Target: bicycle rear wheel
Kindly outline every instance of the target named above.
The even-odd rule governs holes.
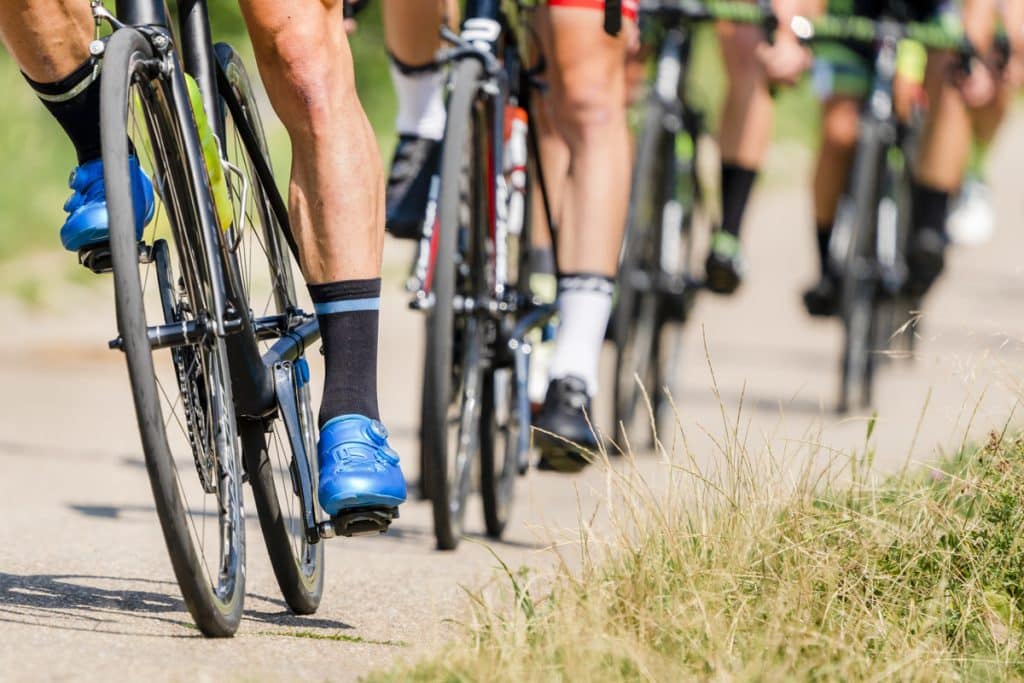
[[[839,412],[846,412],[852,407],[868,407],[872,400],[872,388],[875,366],[874,349],[878,287],[878,266],[875,241],[880,195],[880,181],[886,146],[876,125],[863,125],[854,164],[848,201],[849,210],[841,220],[849,220],[847,251],[844,264],[841,297],[841,311],[844,328],[844,342],[841,363],[841,384],[838,408]]]
[[[619,270],[617,299],[613,323],[616,360],[613,435],[629,440],[639,429],[637,412],[643,401],[644,392],[657,391],[654,349],[659,326],[658,305],[655,279],[654,244],[657,223],[663,198],[661,178],[664,171],[664,152],[670,136],[663,126],[665,112],[659,103],[649,106],[643,125],[632,183],[629,219],[622,262]]]
[[[435,257],[429,281],[434,303],[427,319],[423,401],[421,412],[424,483],[432,504],[435,534],[439,550],[455,549],[462,534],[466,505],[470,493],[472,467],[479,453],[481,395],[483,384],[484,311],[476,311],[470,306],[483,285],[480,235],[490,223],[488,199],[493,192],[488,142],[490,133],[479,92],[482,67],[475,59],[460,61],[453,70],[453,92],[449,99],[448,119],[443,150]],[[456,298],[461,304],[456,312]]]
[[[613,329],[616,349],[615,402],[615,434],[626,440],[645,433],[645,441],[631,445],[650,445],[667,417],[668,397],[678,394],[682,331],[692,293],[688,288],[689,230],[696,193],[691,159],[680,159],[677,143],[681,135],[691,136],[684,130],[671,130],[665,123],[671,118],[660,104],[654,104],[649,110],[642,130],[631,195],[630,219],[618,285],[618,298]],[[654,416],[653,432],[647,401]]]
[[[269,168],[269,157],[256,101],[243,62],[231,47],[221,43],[214,47],[219,69],[218,84],[224,98],[226,160],[234,170],[227,174],[233,213],[232,227],[228,233],[234,256],[231,266],[248,303],[251,319],[281,318],[283,334],[294,323],[290,322],[298,310],[291,256],[287,250],[287,241],[256,169],[255,155],[260,155]],[[303,356],[291,364],[292,384],[305,450],[296,453],[280,415],[238,421],[246,470],[252,489],[264,540],[279,587],[290,609],[297,614],[313,614],[319,606],[324,585],[324,544],[307,542],[300,497],[297,489],[294,458],[307,458],[314,479],[312,490],[316,492],[316,427]],[[259,343],[262,354],[280,337],[273,336]]]
[[[101,130],[118,326],[127,364],[144,452],[157,512],[175,574],[187,606],[201,632],[208,636],[231,636],[237,628],[242,612],[245,582],[244,516],[242,510],[242,468],[225,342],[206,325],[214,316],[214,293],[220,286],[217,255],[209,253],[211,222],[205,177],[197,175],[203,160],[189,157],[183,142],[194,138],[188,101],[180,74],[165,77],[145,38],[133,29],[116,30],[106,48],[101,85]],[[154,181],[162,205],[146,232],[144,247],[137,242],[129,154],[131,148]],[[152,347],[147,329],[154,325],[173,325],[194,330],[180,343],[165,349]]]

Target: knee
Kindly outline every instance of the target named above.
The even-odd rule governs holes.
[[[856,105],[831,108],[827,110],[822,124],[823,142],[825,147],[833,149],[844,150],[852,149],[856,145],[859,134],[859,111]]]
[[[757,55],[757,49],[763,39],[760,27],[749,25],[731,25],[720,31],[720,38],[723,60],[731,88],[747,88],[754,84],[765,81],[764,69]]]
[[[286,127],[314,127],[347,96],[355,97],[355,87],[350,53],[347,47],[340,20],[342,0],[321,0],[312,7],[300,9],[281,20],[264,27],[253,38],[270,97]]]
[[[566,87],[554,101],[554,113],[559,131],[570,146],[587,145],[613,134],[620,128],[625,129],[625,119],[626,99],[624,87],[615,88],[606,83],[577,83]]]

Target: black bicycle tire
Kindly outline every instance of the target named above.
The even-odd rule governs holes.
[[[452,550],[457,547],[462,530],[463,518],[452,514],[448,476],[448,437],[447,422],[452,386],[454,309],[457,229],[459,221],[464,154],[472,129],[472,111],[479,89],[482,67],[477,60],[465,59],[455,65],[452,76],[453,89],[448,101],[448,115],[442,153],[441,188],[438,205],[437,247],[431,284],[433,303],[427,321],[423,400],[421,410],[422,440],[424,467],[423,480],[431,502],[437,547],[441,550]]]
[[[628,355],[632,348],[631,343],[643,331],[650,340],[650,350],[654,349],[656,330],[641,330],[638,315],[646,311],[648,319],[644,324],[658,326],[658,306],[656,301],[641,302],[645,294],[634,287],[633,277],[644,270],[645,255],[650,248],[652,226],[645,223],[637,214],[638,208],[634,203],[630,208],[626,243],[619,271],[617,297],[613,326],[616,355],[613,400],[615,421],[611,432],[617,439],[624,427],[628,432],[635,419],[635,412],[642,396],[641,387],[637,385],[635,368],[629,365]],[[631,192],[631,202],[639,201],[650,192],[653,203],[660,203],[660,198],[655,196],[658,178],[658,158],[665,136],[669,134],[663,126],[665,111],[660,103],[655,103],[649,108],[644,122],[634,170]],[[656,293],[649,284],[648,297],[656,297]],[[657,391],[657,387],[644,387],[648,392]],[[640,381],[649,383],[651,377],[641,377]],[[645,354],[641,349],[640,354],[650,358],[650,352]]]
[[[140,61],[152,59],[152,51],[146,38],[135,29],[120,29],[114,33],[106,46],[101,84],[101,119],[100,123],[118,328],[123,343],[145,458],[156,509],[175,575],[186,605],[200,631],[208,637],[230,637],[237,629],[242,613],[245,589],[244,554],[244,527],[240,530],[241,556],[230,597],[227,601],[218,600],[205,577],[206,569],[198,558],[191,538],[164,426],[153,361],[146,331],[147,325],[138,268],[138,245],[135,233],[134,205],[128,168],[129,151],[126,121],[133,78],[140,69]],[[241,506],[240,480],[238,500]]]
[[[513,428],[517,421],[514,412],[517,402],[514,373],[510,378],[508,402],[509,410],[507,430],[502,441],[497,438],[500,427],[497,422],[496,405],[495,368],[491,368],[485,375],[482,390],[480,423],[481,427],[480,450],[480,490],[486,535],[499,540],[507,527],[514,499],[515,481],[518,476],[518,434]],[[497,465],[496,450],[501,445],[505,451],[500,470]]]
[[[872,327],[876,293],[877,274],[862,272],[867,263],[873,263],[874,222],[877,218],[881,165],[884,160],[884,143],[877,125],[866,124],[862,128],[851,176],[850,193],[855,209],[854,228],[844,266],[841,296],[841,311],[844,330],[844,341],[841,362],[841,384],[838,410],[845,413],[853,404],[863,408],[870,404],[874,371],[871,355]]]
[[[242,441],[243,455],[265,544],[278,585],[287,604],[294,614],[306,615],[315,613],[321,601],[324,584],[324,551],[322,542],[313,545],[312,571],[306,576],[302,570],[278,497],[273,463],[268,453],[266,424],[264,420],[239,420],[239,430]],[[269,159],[261,122],[258,117],[258,106],[252,97],[251,86],[242,60],[230,46],[222,43],[215,46],[215,54],[223,79],[231,88],[231,95],[244,114],[249,114],[246,122],[269,165]],[[266,253],[272,273],[278,267],[290,283],[291,260],[288,254],[281,249],[287,242],[256,177],[252,184],[262,210],[257,212],[266,241]],[[276,291],[289,288],[287,283],[273,282],[277,300],[287,299],[294,306],[294,292]],[[232,107],[224,106],[224,117],[232,116]],[[314,460],[309,466],[317,467]],[[306,457],[316,457],[311,452]]]

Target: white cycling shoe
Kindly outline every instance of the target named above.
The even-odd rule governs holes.
[[[977,246],[990,240],[995,230],[995,214],[991,189],[982,180],[975,178],[967,178],[954,202],[947,223],[947,232],[954,244],[964,246]]]

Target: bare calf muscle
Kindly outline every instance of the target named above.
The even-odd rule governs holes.
[[[89,3],[84,1],[74,2],[67,0],[6,0],[0,4],[0,38],[23,72],[30,78],[39,82],[50,82],[60,80],[72,72],[89,57],[88,46],[92,34],[93,24]]]
[[[293,159],[290,204],[292,224],[300,247],[303,270],[309,283],[321,283],[344,279],[378,277],[380,268],[383,233],[383,177],[375,139],[356,91],[351,53],[342,26],[343,4],[338,0],[327,0],[317,3],[281,3],[274,0],[244,0],[241,4],[251,35],[259,67],[274,109],[289,132],[293,149]]]

